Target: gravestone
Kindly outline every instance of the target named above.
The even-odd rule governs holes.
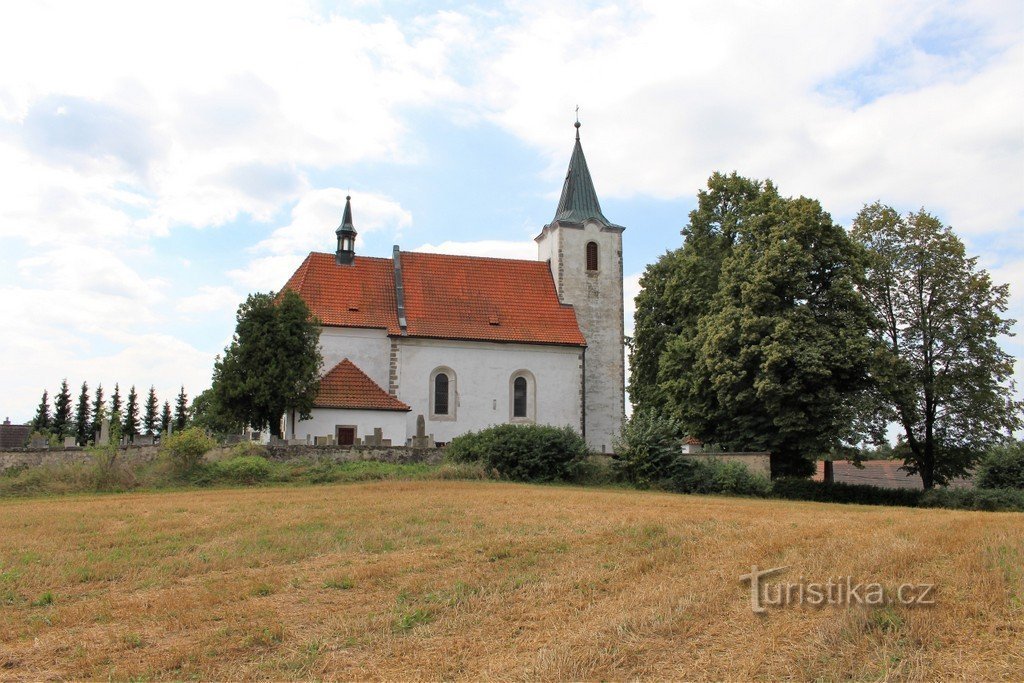
[[[433,435],[426,435],[425,430],[425,417],[420,413],[417,417],[417,423],[416,434],[412,439],[412,448],[419,449],[431,448],[434,444]]]
[[[331,437],[329,436],[315,436],[315,446],[330,446]]]
[[[30,448],[35,449],[41,449],[48,448],[49,444],[48,436],[43,435],[32,435],[30,443]]]
[[[66,448],[73,447],[77,447],[77,442],[76,437],[72,436],[65,436],[64,439],[64,447]]]
[[[136,435],[133,440],[133,444],[137,446],[151,446],[155,444],[155,439],[153,435]]]

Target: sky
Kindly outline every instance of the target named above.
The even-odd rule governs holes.
[[[583,146],[606,217],[623,226],[627,332],[641,272],[667,250],[678,247],[697,193],[714,170],[773,180],[785,195],[814,197],[845,227],[864,204],[880,200],[905,212],[925,208],[954,228],[996,280],[1011,285],[1011,317],[1024,320],[1024,3],[1010,2],[873,1],[514,2],[205,2],[5,2],[0,8],[0,417],[29,421],[45,388],[53,395],[66,377],[75,395],[81,385],[155,387],[161,401],[172,400],[182,384],[191,397],[209,386],[213,359],[230,342],[237,307],[250,292],[278,290],[309,251],[332,251],[345,196],[352,194],[358,254],[389,257],[392,247],[536,259],[535,234],[552,219],[573,144],[575,108],[579,106]],[[1002,345],[1024,359],[1024,339],[1018,335]]]

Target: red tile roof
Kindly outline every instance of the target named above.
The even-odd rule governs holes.
[[[327,373],[321,380],[318,394],[314,402],[314,407],[325,408],[407,411],[411,410],[410,406],[397,399],[379,386],[354,364],[346,358]]]
[[[400,334],[395,300],[394,269],[391,259],[358,256],[351,265],[336,265],[334,254],[310,253],[285,285],[299,294],[322,324],[330,326],[373,328],[387,329],[390,334]]]
[[[585,340],[580,332],[573,308],[559,301],[549,266],[546,262],[403,252],[401,258],[409,336],[574,345],[585,345]]]
[[[586,342],[579,329],[573,308],[559,301],[547,262],[405,252],[400,252],[407,336],[418,337],[583,346]],[[358,256],[352,266],[336,266],[333,254],[311,253],[285,286],[299,293],[324,325],[384,328],[392,335],[403,335],[399,326],[394,283],[394,269],[392,260]]]

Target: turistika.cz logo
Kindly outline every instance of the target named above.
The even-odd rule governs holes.
[[[740,582],[749,582],[751,607],[754,613],[766,613],[770,607],[829,607],[836,606],[847,607],[859,605],[875,606],[880,605],[927,606],[935,604],[934,593],[934,584],[903,583],[891,589],[878,582],[868,583],[857,581],[851,577],[830,577],[826,582],[807,582],[802,576],[798,582],[769,582],[767,578],[791,568],[787,566],[760,570],[755,564],[750,573],[739,576]]]

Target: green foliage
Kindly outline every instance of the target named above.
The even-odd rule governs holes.
[[[868,311],[856,289],[863,275],[862,251],[813,199],[781,197],[772,183],[715,173],[709,180],[684,231],[684,246],[650,266],[641,281],[643,290],[638,297],[630,387],[637,409],[664,412],[680,418],[684,432],[733,450],[771,451],[773,475],[809,475],[815,456],[860,440],[859,420],[868,386]]]
[[[32,431],[42,433],[48,433],[51,427],[52,416],[51,418],[48,396],[48,392],[44,389],[41,400],[34,418],[32,422]]]
[[[183,384],[176,399],[175,405],[173,426],[175,431],[182,431],[187,425],[189,420],[188,399]]]
[[[152,385],[147,396],[142,426],[145,435],[151,436],[155,434],[157,430],[159,415],[159,402],[153,386]]]
[[[667,478],[681,451],[682,428],[677,419],[662,415],[652,410],[639,410],[625,423],[621,434],[615,445],[613,468],[620,479],[642,488],[650,487]]]
[[[115,388],[111,398],[110,413],[112,415],[117,414],[123,418],[122,401],[120,393],[119,384],[115,382]]]
[[[132,489],[136,486],[137,480],[134,472],[121,461],[119,446],[112,444],[91,446],[88,450],[92,460],[91,474],[92,478],[92,489],[99,491],[123,491]]]
[[[90,428],[92,423],[91,418],[91,409],[87,383],[83,381],[75,412],[76,412],[75,426],[74,430],[77,442],[81,446],[87,445],[91,440]]]
[[[219,402],[218,395],[214,388],[210,388],[199,394],[193,401],[190,412],[191,416],[190,425],[201,428],[218,435],[238,434],[245,426],[244,421],[235,417]],[[181,431],[175,426],[176,431]]]
[[[280,421],[286,411],[296,410],[302,418],[308,418],[318,388],[322,358],[319,351],[319,325],[300,296],[290,289],[279,295],[258,293],[250,295],[238,310],[236,331],[232,342],[225,350],[224,356],[215,362],[211,405],[234,421],[250,425],[257,429],[269,428],[272,435],[281,436]]]
[[[975,483],[978,488],[1024,490],[1024,442],[1014,441],[1015,442],[1001,444],[993,447],[982,457],[975,472]]]
[[[183,431],[172,434],[161,445],[161,452],[171,464],[174,471],[179,475],[186,475],[196,470],[203,461],[203,456],[216,446],[216,442],[201,429],[197,428],[189,428]]]
[[[771,496],[782,499],[838,503],[849,503],[869,505],[890,505],[914,507],[918,505],[922,491],[917,489],[899,489],[885,488],[868,485],[859,485],[840,483],[829,483],[793,478],[784,478],[773,481]]]
[[[680,493],[709,494],[721,494],[766,497],[771,493],[772,482],[764,476],[753,474],[743,463],[719,460],[713,457],[692,458],[679,456],[675,459],[666,478],[661,484],[668,490]]]
[[[92,423],[90,428],[91,436],[98,434],[101,430],[103,420],[107,415],[102,384],[99,384],[96,389],[95,396],[91,409],[92,415]]]
[[[977,257],[967,257],[964,245],[948,226],[923,210],[901,217],[894,209],[877,203],[865,207],[855,219],[853,233],[866,249],[867,273],[863,293],[873,313],[872,333],[878,348],[873,370],[879,406],[877,421],[897,420],[904,433],[906,469],[919,474],[926,489],[966,474],[979,456],[1005,434],[1021,427],[1022,403],[1014,398],[1013,358],[998,346],[999,336],[1011,334],[1014,321],[1002,317],[1008,306],[1009,286],[993,284],[988,273],[977,266]]]
[[[171,427],[172,421],[172,413],[169,401],[165,401],[161,410],[160,423],[160,433],[167,433]]]
[[[446,450],[446,457],[453,462],[478,462],[489,471],[493,470],[501,477],[514,480],[537,482],[577,480],[584,472],[589,451],[583,438],[569,427],[559,428],[540,425],[518,425],[504,424],[487,428],[478,432],[472,432],[454,438]]]
[[[51,433],[60,439],[71,434],[72,430],[71,416],[72,412],[72,400],[66,378],[61,383],[61,389],[55,401],[55,409],[54,416],[51,427]]]
[[[123,418],[122,426],[123,432],[126,436],[133,437],[139,433],[139,415],[138,396],[134,385],[132,385],[129,392],[128,399]]]
[[[1024,512],[1024,490],[1006,489],[963,489],[935,488],[922,493],[919,503],[920,507],[937,507],[955,509],[991,511]]]
[[[252,455],[245,455],[211,463],[210,468],[212,478],[239,484],[254,484],[263,482],[270,478],[272,470],[270,463],[263,457]]]

